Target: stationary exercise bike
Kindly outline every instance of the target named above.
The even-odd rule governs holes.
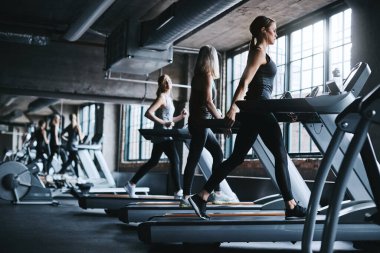
[[[57,201],[53,200],[51,191],[45,187],[43,183],[37,175],[39,171],[39,168],[36,163],[32,163],[25,165],[19,162],[15,161],[8,161],[0,164],[0,199],[7,200],[11,201],[14,204],[48,204],[57,205],[58,203]]]

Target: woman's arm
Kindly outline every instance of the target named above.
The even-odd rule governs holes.
[[[174,117],[173,118],[173,122],[176,123],[180,121],[186,117],[188,113],[186,109],[184,109],[180,112],[182,113]]]
[[[225,118],[228,126],[230,127],[234,124],[235,120],[236,114],[239,110],[235,102],[239,100],[242,100],[245,94],[249,84],[252,80],[258,69],[261,65],[266,63],[266,54],[264,50],[260,48],[256,48],[249,51],[247,62],[247,64],[245,68],[236,90],[235,91],[229,111],[227,113]]]
[[[145,113],[144,116],[152,121],[165,126],[170,127],[172,124],[172,122],[167,122],[160,118],[155,115],[155,112],[162,106],[166,103],[164,98],[163,95],[160,95],[151,105]]]
[[[80,142],[82,142],[84,138],[83,131],[82,133],[81,128],[79,124],[77,124],[77,127],[76,125],[78,133]]]
[[[41,133],[42,131],[42,134],[45,144],[49,144],[49,141],[47,137],[47,133],[45,129],[42,129]]]
[[[58,146],[60,144],[59,140],[58,131],[58,127],[57,125],[54,129],[54,134],[53,138],[55,138],[55,142]],[[62,133],[61,135],[63,139],[65,132],[66,134],[67,129],[65,128]]]

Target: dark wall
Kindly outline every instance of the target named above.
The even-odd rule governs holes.
[[[148,101],[155,98],[156,85],[148,84],[145,90],[145,84],[111,80],[105,80],[104,63],[104,48],[100,46],[86,45],[75,43],[52,42],[46,46],[24,45],[24,44],[0,42],[0,67],[2,70],[0,73],[0,90],[2,94],[35,95],[39,96],[78,99],[86,98],[95,101],[106,101],[124,103],[140,101],[144,96]],[[186,75],[187,67],[186,59],[181,55],[174,57],[174,62],[163,69],[170,73],[174,83],[186,83],[187,79]],[[160,71],[156,71],[148,76],[149,80],[156,81]],[[145,80],[147,76],[135,75],[129,75],[128,78],[132,79]],[[179,97],[180,90],[174,89],[173,94],[175,98]]]
[[[345,0],[352,10],[352,65],[360,61],[368,63],[371,69],[371,76],[366,87],[363,91],[363,95],[367,93],[377,85],[380,84],[380,33],[378,32],[380,21],[380,2],[376,0],[363,0],[359,1],[353,0]],[[380,126],[371,126],[370,135],[379,161],[380,158]]]

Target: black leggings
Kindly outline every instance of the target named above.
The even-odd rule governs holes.
[[[69,165],[71,165],[74,160],[74,167],[73,167],[75,175],[78,177],[79,177],[78,166],[78,151],[76,150],[70,150],[69,153],[68,159],[62,166],[62,170],[60,172],[61,174],[65,173],[66,170]]]
[[[163,141],[159,143],[155,143],[154,142],[150,160],[142,166],[139,169],[130,181],[132,183],[136,184],[148,171],[157,165],[163,153],[165,153],[169,160],[171,165],[171,173],[173,180],[174,186],[176,191],[179,191],[181,189],[180,182],[180,176],[179,169],[180,171],[179,156],[173,140]]]
[[[205,185],[203,189],[210,193],[211,193],[220,182],[227,177],[228,174],[235,168],[243,162],[246,155],[256,140],[259,134],[263,141],[275,158],[275,176],[281,193],[285,201],[288,201],[293,199],[288,169],[287,151],[286,151],[283,140],[281,130],[276,119],[273,114],[257,114],[242,117],[241,125],[236,137],[233,152],[229,158],[223,162],[219,168],[215,170],[210,178]]]
[[[211,154],[213,159],[212,172],[213,174],[216,168],[218,168],[223,160],[223,153],[221,148],[213,132],[209,128],[205,128],[190,124],[189,125],[189,131],[191,135],[191,139],[188,157],[186,166],[184,172],[184,195],[190,195],[195,171],[195,169],[199,161],[203,148],[206,148]],[[213,190],[220,191],[219,183],[221,182],[217,182],[213,188]]]

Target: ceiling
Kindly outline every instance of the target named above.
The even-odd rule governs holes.
[[[190,0],[66,0],[53,1],[49,0],[6,0],[1,3],[0,14],[0,32],[38,36],[44,36],[52,40],[65,40],[64,36],[72,25],[86,13],[94,9],[96,5],[109,1],[110,6],[105,7],[104,11],[83,34],[77,42],[83,42],[104,44],[106,37],[123,21],[130,18],[135,18],[142,22],[155,18],[174,2],[185,2]],[[336,1],[336,0],[244,0],[235,1],[235,5],[207,21],[198,28],[193,28],[190,33],[181,35],[174,43],[175,46],[191,48],[198,48],[206,44],[214,45],[219,50],[227,50],[238,46],[249,41],[250,37],[248,30],[249,25],[255,16],[264,15],[274,18],[279,26],[283,25]],[[226,1],[213,1],[218,4]]]
[[[168,33],[174,33],[172,43],[174,50],[197,49],[206,44],[214,45],[220,51],[226,51],[247,43],[250,39],[248,28],[254,17],[260,15],[264,15],[274,18],[277,22],[277,26],[280,27],[336,1],[337,0],[250,0],[207,0],[163,0],[61,0],[57,1],[49,0],[6,0],[1,3],[0,14],[0,41],[5,41],[9,43],[49,43],[49,41],[57,41],[104,46],[106,37],[111,34],[120,23],[127,19],[134,19],[140,22],[148,23],[153,20],[160,20],[161,14],[174,4],[183,8],[181,15],[189,15],[189,17],[183,17],[184,22],[188,22],[187,27],[173,26],[168,26],[161,32]],[[0,117],[9,116],[14,108],[3,109],[5,104],[11,102],[24,112],[28,110],[29,104],[37,99],[36,97],[19,98],[0,96]],[[41,101],[47,105],[32,112],[43,115],[51,113],[47,106],[60,101]],[[192,16],[198,13],[202,14],[196,25]],[[170,22],[174,24],[178,21],[174,10],[173,18]],[[76,28],[81,31],[74,36],[70,33]],[[87,27],[74,27],[87,21]],[[218,9],[210,14],[209,9]]]

